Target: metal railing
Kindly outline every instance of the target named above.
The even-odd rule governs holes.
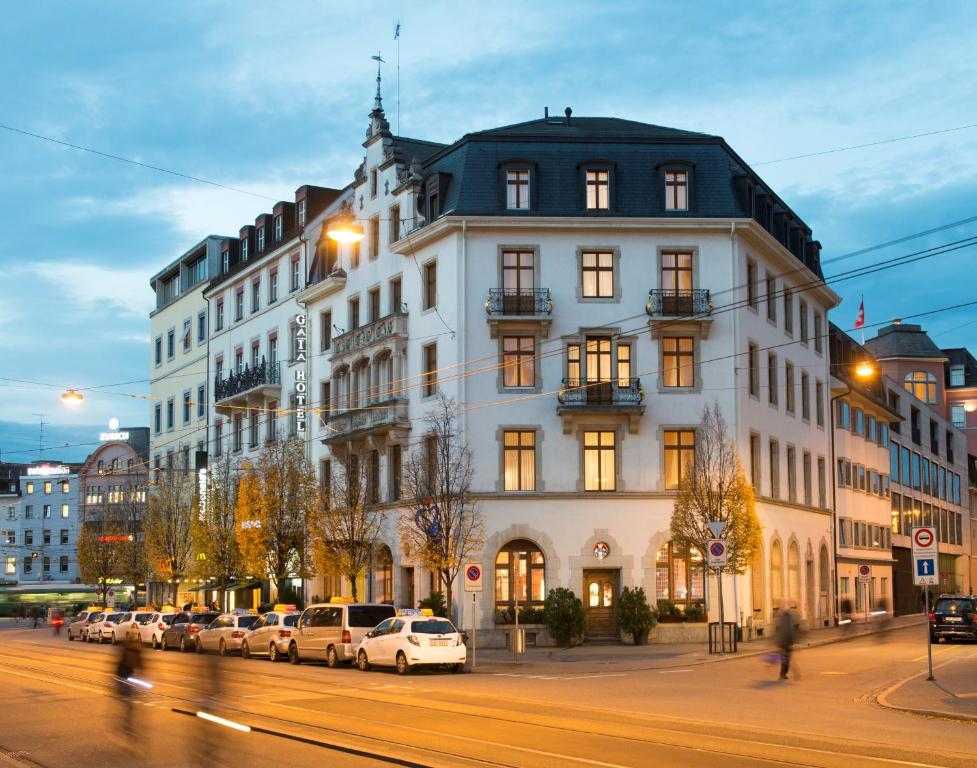
[[[653,317],[698,316],[707,316],[711,314],[712,306],[708,289],[652,289],[649,293],[649,297],[646,307],[647,314]]]
[[[386,428],[408,421],[408,404],[406,400],[399,398],[392,398],[358,408],[339,413],[332,414],[327,418],[325,427],[327,432],[325,439],[330,440],[340,438],[355,432],[363,432],[381,428]]]
[[[553,307],[549,288],[522,289],[491,288],[485,304],[486,311],[488,315],[517,316],[534,316],[551,314]]]
[[[561,390],[558,397],[561,405],[569,407],[604,406],[638,406],[642,402],[644,395],[638,378],[620,380],[593,382],[589,382],[576,379],[563,379]]]
[[[228,398],[245,393],[258,387],[269,385],[277,385],[281,383],[280,372],[280,363],[276,362],[270,363],[262,359],[261,363],[251,368],[247,366],[239,373],[232,373],[225,378],[215,377],[215,401],[219,402]]]
[[[331,357],[342,355],[379,343],[390,337],[400,335],[407,336],[407,314],[402,312],[394,312],[336,337],[331,340]]]

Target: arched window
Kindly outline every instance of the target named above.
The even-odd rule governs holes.
[[[821,609],[819,615],[823,617],[828,617],[831,613],[830,584],[830,569],[828,551],[826,546],[822,544],[820,549],[819,560],[820,600]]]
[[[781,544],[779,540],[775,540],[772,544],[771,548],[770,563],[771,585],[771,597],[774,609],[775,610],[779,609],[780,603],[783,599],[783,553]]]
[[[788,598],[791,608],[796,611],[799,609],[801,593],[800,586],[800,573],[799,548],[796,541],[791,541],[788,547]]]
[[[701,553],[694,549],[690,551],[682,545],[675,542],[669,542],[661,547],[656,557],[656,599],[667,600],[679,604],[686,604],[704,601],[704,567]]]
[[[904,385],[905,389],[913,394],[922,401],[929,403],[934,403],[937,401],[936,388],[937,380],[934,374],[924,371],[912,371],[905,376],[904,381]]]
[[[765,592],[764,565],[762,548],[758,547],[754,554],[751,566],[751,597],[753,613],[755,619],[760,620],[765,614]]]
[[[545,566],[543,553],[535,544],[527,540],[515,540],[505,545],[497,554],[495,571],[497,608],[504,609],[511,607],[517,600],[520,605],[533,604],[541,608],[545,595]]]
[[[393,604],[393,563],[391,549],[385,544],[380,544],[376,550],[374,565],[374,601]]]

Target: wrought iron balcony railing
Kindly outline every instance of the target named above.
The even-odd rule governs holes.
[[[333,338],[331,344],[331,357],[333,358],[363,349],[382,342],[393,336],[407,336],[408,331],[407,326],[408,317],[406,313],[397,311]]]
[[[561,390],[558,397],[561,404],[566,407],[611,406],[637,406],[641,404],[644,394],[638,378],[608,381],[590,382],[574,379],[563,379]]]
[[[712,306],[708,289],[652,289],[649,293],[649,297],[646,307],[646,311],[649,316],[658,317],[707,316],[711,314]]]
[[[491,316],[549,316],[553,309],[553,305],[548,288],[527,289],[515,289],[491,288],[485,306],[487,314]]]
[[[270,363],[262,359],[261,363],[251,368],[247,366],[239,373],[231,373],[225,378],[215,377],[215,401],[218,402],[242,394],[259,387],[271,385],[281,385],[280,365],[277,361]]]
[[[326,422],[326,441],[341,439],[353,433],[366,432],[383,429],[387,429],[396,425],[408,422],[408,401],[398,398],[392,398],[387,400],[376,402],[364,407],[330,415]]]

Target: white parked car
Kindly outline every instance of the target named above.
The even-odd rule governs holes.
[[[91,623],[88,628],[87,639],[89,643],[96,642],[98,643],[111,642],[112,638],[112,630],[115,625],[124,614],[121,612],[105,612],[100,620]]]
[[[172,621],[176,613],[153,612],[146,622],[139,625],[140,639],[142,643],[151,645],[155,649],[159,649],[161,642],[162,634]]]
[[[241,654],[243,658],[247,658],[259,656],[268,656],[273,663],[286,659],[297,621],[299,617],[299,612],[281,610],[274,610],[261,615],[242,639],[241,648]]]
[[[467,656],[467,648],[461,635],[447,618],[416,613],[412,611],[383,621],[364,637],[357,649],[357,666],[365,672],[373,666],[394,666],[399,674],[406,674],[420,666],[449,667],[456,673],[463,671]]]
[[[241,652],[242,640],[260,617],[255,613],[249,613],[243,610],[220,615],[205,629],[199,632],[197,636],[196,649],[199,653],[215,651],[222,656]]]
[[[97,610],[85,610],[80,612],[70,620],[67,626],[67,635],[69,642],[77,639],[86,640],[87,630],[91,619],[100,612]]]
[[[119,620],[112,629],[111,636],[111,640],[112,644],[118,644],[124,642],[131,631],[139,632],[142,622],[146,621],[152,616],[152,612],[148,611],[141,611],[139,612],[127,612],[122,615]]]

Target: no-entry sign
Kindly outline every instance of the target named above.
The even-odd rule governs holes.
[[[913,568],[913,581],[916,586],[936,586],[939,582],[939,576],[937,570],[938,547],[936,536],[936,531],[934,527],[927,526],[914,528],[911,535]]]

